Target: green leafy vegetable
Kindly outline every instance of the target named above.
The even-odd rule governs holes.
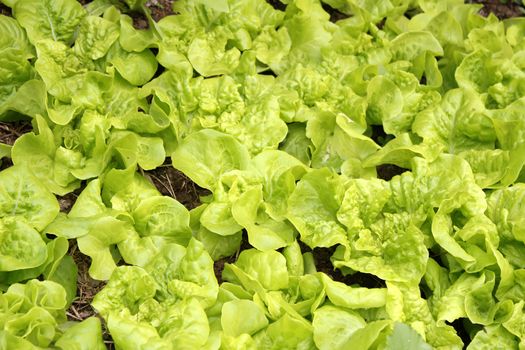
[[[525,145],[523,112],[525,99],[525,20],[479,16],[481,5],[455,0],[281,0],[178,0],[165,9],[162,2],[137,0],[96,0],[85,5],[73,0],[1,0],[13,16],[0,15],[0,279],[0,347],[11,349],[105,349],[100,319],[91,317],[76,323],[76,297],[83,297],[77,275],[89,264],[88,275],[106,286],[95,295],[92,303],[118,349],[372,349],[471,349],[522,348],[525,342],[523,301],[525,297]],[[139,19],[147,28],[136,28]],[[173,9],[174,15],[158,16]]]

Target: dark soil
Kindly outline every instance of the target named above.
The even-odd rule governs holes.
[[[132,12],[128,14],[132,19],[133,21],[133,27],[136,29],[147,29],[149,28],[149,24],[147,18],[143,13],[136,12]]]
[[[70,308],[70,317],[78,320],[82,320],[94,315],[95,313],[90,304],[94,297],[106,284],[106,282],[92,279],[89,275],[88,271],[91,264],[91,258],[81,253],[78,248],[76,240],[70,240],[70,248],[68,254],[72,256],[78,268],[77,299],[75,300]]]
[[[144,174],[157,188],[162,194],[176,199],[189,210],[193,209],[201,204],[200,197],[203,196],[209,195],[211,192],[198,186],[185,175],[181,172],[172,167],[170,158],[167,158],[166,162],[159,167],[153,170],[144,172]]]
[[[286,7],[285,3],[284,5],[280,0],[266,0],[274,9],[278,10],[285,11]]]
[[[377,167],[377,174],[378,178],[389,181],[393,177],[401,174],[408,170],[397,166],[393,164],[383,164],[378,166]],[[383,146],[394,137],[386,133],[381,125],[371,125],[371,138],[379,145]]]
[[[395,176],[403,173],[408,170],[397,166],[392,164],[382,164],[376,167],[377,175],[378,178],[388,181]]]
[[[351,17],[350,16],[341,12],[325,3],[321,4],[323,8],[330,16],[330,21],[335,23],[336,22],[342,19],[347,19],[345,18]],[[279,0],[266,0],[266,2],[270,4],[274,9],[284,11],[286,10],[286,5],[284,4]]]
[[[63,196],[56,196],[59,203],[60,209],[60,211],[67,214],[75,203],[78,197],[85,187],[85,184],[82,184],[79,188],[70,193],[67,194]]]
[[[214,272],[218,282],[220,285],[223,281],[222,276],[222,272],[226,263],[234,263],[237,259],[241,251],[253,248],[248,241],[247,235],[244,231],[239,249],[236,253],[229,257],[222,258],[214,262]]]
[[[17,121],[8,123],[4,122],[0,122],[0,143],[8,144],[9,145],[13,145],[17,138],[18,138],[25,133],[32,131],[32,124],[28,121]],[[7,158],[2,158],[0,165],[0,171],[5,169],[13,165],[11,159]]]
[[[523,16],[525,14],[525,10],[523,6],[518,4],[516,1],[510,0],[505,1],[499,0],[468,0],[467,3],[474,3],[483,4],[483,8],[479,12],[482,16],[487,16],[492,13],[501,19]]]
[[[223,283],[222,276],[222,272],[226,263],[234,263],[236,260],[236,255],[233,255],[233,256],[225,258],[220,259],[214,262],[214,273],[219,284]]]
[[[393,138],[393,136],[386,133],[382,125],[371,125],[370,127],[371,131],[371,135],[370,138],[379,145],[383,146],[389,141]]]
[[[1,171],[10,167],[13,165],[12,160],[9,158],[4,158],[0,159],[0,171]]]
[[[173,10],[173,3],[177,0],[149,0],[145,6],[149,9],[152,19],[157,22],[166,16],[175,14]],[[144,13],[136,12],[132,12],[128,14],[133,18],[133,26],[137,29],[149,29],[149,23],[147,17]]]
[[[325,11],[330,15],[330,21],[334,23],[340,20],[345,19],[351,17],[348,15],[343,13],[338,10],[333,8],[327,4],[323,3],[322,2],[322,6]]]
[[[468,0],[464,2],[483,4],[483,7],[480,11],[480,15],[487,16],[492,13],[501,19],[523,16],[525,13],[525,8],[516,1],[510,0]],[[326,12],[330,14],[330,21],[335,22],[349,17],[350,16],[335,9],[324,3],[322,5]],[[266,0],[270,3],[276,8],[277,8],[273,3],[280,3],[281,7],[285,7],[277,0]],[[383,21],[378,27],[382,27]]]
[[[3,15],[8,16],[12,16],[12,14],[11,9],[2,3],[0,1],[0,14]]]
[[[10,122],[8,123],[4,122],[0,122],[0,143],[8,144],[9,145],[13,145],[17,138],[23,134],[32,131],[33,129],[30,121],[19,121],[15,122]]]
[[[169,158],[166,163],[157,169],[145,172],[145,176],[149,178],[162,194],[175,198],[190,210],[201,204],[200,197],[210,194],[207,190],[200,188],[182,173],[172,167]],[[68,310],[67,315],[70,320],[80,321],[97,314],[90,304],[94,296],[105,286],[105,282],[93,280],[89,275],[88,270],[92,260],[79,251],[75,240],[71,240],[69,253],[73,258],[78,268],[78,281],[77,298]],[[330,260],[335,248],[316,248],[312,250],[302,244],[303,251],[312,251],[317,270],[325,273],[335,280],[350,285],[356,284],[366,287],[373,288],[386,286],[383,281],[372,275],[361,273],[355,273],[344,276],[339,269],[334,269]],[[483,4],[480,14],[486,16],[491,12],[501,19],[525,15],[523,6],[511,1],[504,3],[499,0],[467,0],[466,2]],[[0,142],[11,145],[23,134],[33,130],[30,121],[19,121],[10,123],[0,122]],[[173,4],[175,0],[149,0],[146,5],[149,9],[153,20],[158,21],[164,17],[173,14]],[[220,259],[214,263],[214,271],[218,281],[222,284],[222,272],[226,263],[232,263],[236,261],[240,252],[251,247],[245,234],[238,252],[232,256]],[[378,176],[386,180],[407,170],[390,164],[378,166]],[[81,189],[74,192],[58,198],[61,212],[68,213],[81,190]],[[147,29],[149,25],[146,15],[139,13],[128,13],[133,19],[134,26],[139,29]],[[390,137],[380,127],[372,127],[372,138],[381,145],[387,143]],[[350,17],[323,3],[323,7],[330,15],[330,21],[335,22]],[[466,344],[470,341],[460,321],[452,323]],[[267,0],[274,8],[283,11],[287,8],[280,0]],[[8,16],[12,15],[11,9],[0,2],[0,14]],[[104,329],[104,340],[109,350],[114,348],[108,332]],[[11,159],[2,159],[1,170],[12,165]],[[78,0],[84,6],[92,0]]]
[[[157,23],[161,19],[169,15],[174,14],[173,9],[173,4],[175,0],[151,0],[146,3],[146,7],[148,7],[151,12],[152,17]]]
[[[96,312],[91,305],[91,302],[96,294],[106,285],[106,282],[92,279],[89,275],[88,271],[91,264],[91,259],[79,251],[76,240],[70,240],[70,245],[68,254],[73,257],[73,259],[78,268],[77,297],[69,308],[66,313],[69,320],[74,321],[81,321],[93,316],[98,316]],[[103,338],[106,345],[107,349],[114,349],[113,342],[110,335],[105,326],[104,320],[100,317],[103,327]]]
[[[465,320],[460,318],[456,320],[451,323],[449,323],[456,331],[459,337],[460,337],[464,344],[464,349],[471,341],[471,339],[468,332],[465,327],[463,320]]]
[[[337,247],[323,248],[317,248],[311,249],[303,243],[299,242],[302,252],[312,252],[317,272],[323,272],[335,281],[344,283],[348,285],[358,285],[362,287],[373,288],[381,288],[385,287],[385,282],[373,275],[364,273],[356,272],[351,274],[345,275],[338,269],[334,267],[331,261],[331,257]]]
[[[60,211],[67,214],[71,209],[79,195],[74,193],[70,193],[63,196],[57,196],[57,199],[59,203],[60,209]]]

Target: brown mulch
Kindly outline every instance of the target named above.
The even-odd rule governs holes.
[[[480,11],[480,15],[487,16],[491,13],[495,14],[498,18],[502,19],[522,16],[525,14],[525,10],[523,6],[518,4],[516,1],[509,0],[505,1],[497,0],[468,0],[467,3],[474,3],[483,4],[483,7]]]
[[[520,16],[524,15],[524,9],[522,5],[510,0],[504,2],[500,0],[467,0],[468,3],[479,3],[485,6],[480,10],[480,14],[486,16],[490,13],[494,13],[497,17],[502,19]],[[157,21],[168,15],[173,14],[172,5],[175,0],[151,0],[145,5],[150,9],[153,20]],[[149,27],[146,17],[138,13],[131,13],[135,27],[139,29],[145,29]],[[337,10],[331,8],[327,5],[323,3],[323,5],[331,17],[330,20],[334,22],[348,17],[348,15],[342,13]],[[278,0],[267,0],[274,8],[284,11],[287,6]],[[11,16],[12,13],[10,8],[0,3],[0,14]],[[77,0],[83,5],[91,2],[93,0]]]
[[[96,294],[106,286],[106,281],[99,281],[92,279],[89,275],[88,271],[91,264],[91,259],[79,251],[76,240],[70,240],[70,246],[68,254],[73,257],[73,259],[78,268],[77,297],[69,308],[66,313],[69,320],[72,321],[81,321],[93,316],[96,316],[100,318],[103,326],[103,338],[107,348],[112,350],[114,347],[110,335],[105,326],[104,320],[98,315],[91,305],[91,302]]]
[[[182,173],[172,167],[170,163],[166,163],[156,169],[144,173],[147,176],[162,194],[175,198],[187,208],[193,209],[201,204],[200,197],[208,195],[209,191],[198,186]],[[78,268],[77,298],[67,311],[68,319],[75,321],[80,321],[97,314],[90,304],[96,294],[105,286],[106,282],[93,280],[89,275],[88,270],[91,263],[91,259],[79,251],[75,240],[70,240],[70,249],[68,254],[72,256]],[[373,275],[360,273],[344,276],[339,269],[334,269],[330,259],[335,248],[316,248],[312,250],[308,248],[303,251],[312,251],[314,257],[317,270],[325,273],[333,279],[350,285],[355,284],[367,287],[384,287],[384,282]],[[501,0],[468,0],[469,3],[480,3],[484,5],[480,12],[484,17],[493,12],[500,19],[515,17],[524,15],[524,7],[510,0],[503,4]],[[32,131],[31,121],[18,121],[8,123],[0,122],[0,142],[11,145],[23,134]],[[150,0],[145,4],[149,9],[154,20],[158,21],[164,17],[173,14],[173,4],[175,0]],[[214,271],[218,281],[222,284],[222,272],[226,263],[232,263],[236,261],[240,251],[251,248],[244,234],[239,251],[234,255],[214,261]],[[58,198],[61,212],[68,213],[82,189]],[[389,164],[378,167],[378,176],[386,180],[406,170],[395,166]],[[136,29],[147,29],[149,25],[146,15],[139,13],[129,13]],[[323,4],[324,9],[330,14],[330,20],[334,22],[349,17],[337,10]],[[104,327],[103,337],[108,349],[114,348],[110,335]],[[267,0],[274,8],[285,11],[286,6],[278,0]],[[0,2],[0,15],[12,16],[11,9]],[[9,159],[3,159],[0,171],[13,164]],[[387,136],[379,131],[374,135],[375,139],[385,141]],[[77,0],[84,5],[92,0]]]
[[[144,172],[144,174],[157,188],[161,194],[175,198],[189,210],[193,209],[201,204],[200,197],[211,194],[209,191],[200,187],[193,182],[186,175],[172,167],[170,158],[167,158],[166,162],[156,169]]]
[[[32,124],[28,121],[17,121],[8,123],[4,122],[0,122],[0,143],[8,144],[9,145],[13,145],[18,138],[25,133],[32,131]],[[12,160],[8,158],[4,158],[0,160],[0,171],[5,169],[13,165]]]
[[[106,282],[92,279],[89,275],[88,271],[91,264],[91,258],[80,252],[77,245],[76,240],[70,240],[70,248],[68,254],[72,256],[78,268],[77,298],[72,304],[68,313],[68,316],[76,320],[83,320],[95,314],[95,312],[90,304],[94,297],[106,284]]]
[[[30,121],[24,120],[25,121],[8,122],[10,123],[4,122],[0,122],[0,143],[8,144],[9,145],[13,145],[17,138],[18,138],[23,134],[32,131],[33,129]]]
[[[63,196],[56,196],[59,203],[60,209],[60,211],[67,214],[75,203],[78,197],[85,187],[85,186],[84,182],[80,187],[72,192],[67,194]]]
[[[173,3],[177,0],[150,0],[144,5],[149,9],[152,19],[157,22],[166,16],[174,14],[173,7]],[[149,25],[147,17],[144,13],[136,12],[132,12],[128,14],[132,17],[133,22],[133,26],[137,29],[148,29]]]
[[[57,196],[57,199],[59,203],[60,209],[60,211],[67,214],[71,209],[75,202],[78,197],[78,194],[72,192],[67,194],[63,196]]]
[[[136,29],[147,29],[149,28],[149,24],[147,18],[143,13],[137,12],[132,12],[128,14],[132,19],[133,23],[133,27]]]
[[[222,276],[222,272],[226,263],[231,263],[229,264],[235,263],[236,259],[237,261],[238,254],[236,254],[229,257],[220,259],[214,262],[214,272],[219,285],[223,282]]]
[[[157,22],[161,19],[169,15],[174,14],[173,9],[173,4],[175,0],[150,0],[146,3],[146,7],[151,11],[151,15],[153,19]]]

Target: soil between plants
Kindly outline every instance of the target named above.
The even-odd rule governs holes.
[[[523,6],[519,4],[512,0],[503,1],[501,0],[469,0],[465,2],[471,3],[475,3],[482,4],[483,8],[480,10],[480,14],[484,16],[488,16],[491,12],[499,18],[503,19],[521,16],[525,15],[525,10]]]
[[[12,14],[11,9],[2,3],[0,3],[0,14],[2,15],[11,16]]]
[[[197,207],[200,203],[200,197],[210,193],[199,187],[182,173],[172,167],[168,161],[164,165],[145,174],[163,195],[170,196],[178,200],[189,209]],[[77,298],[67,312],[68,317],[72,320],[80,321],[97,314],[90,305],[94,296],[104,287],[105,283],[91,278],[88,273],[91,260],[79,251],[75,241],[71,240],[68,254],[72,256],[78,268],[78,283]],[[335,270],[330,260],[333,250],[329,248],[317,248],[312,250],[317,270],[326,273],[335,280],[351,285],[356,284],[372,288],[384,286],[384,282],[374,276],[360,273],[344,276],[339,270]],[[480,15],[487,16],[492,13],[501,19],[521,16],[525,15],[525,10],[523,6],[511,1],[504,3],[499,0],[467,0],[468,3],[478,3],[483,5],[480,11]],[[18,121],[9,123],[0,122],[0,142],[11,145],[22,135],[33,130],[30,121]],[[149,9],[153,20],[158,21],[164,17],[173,14],[172,5],[177,0],[149,0],[146,5]],[[237,253],[215,262],[214,269],[218,282],[222,283],[222,271],[226,263],[234,263],[240,251],[251,248],[244,234],[241,247]],[[388,180],[406,170],[390,164],[385,164],[378,168],[378,177]],[[65,196],[57,197],[62,212],[68,213],[82,189],[79,189]],[[145,29],[149,27],[147,18],[142,14],[133,12],[128,14],[132,16],[135,27],[139,29]],[[325,10],[329,13],[333,22],[347,18],[348,16],[324,4]],[[10,8],[0,3],[0,15],[13,16]],[[104,329],[104,341],[109,349],[113,349],[113,343],[107,331]],[[267,0],[275,9],[284,10],[285,6],[278,0]],[[453,325],[460,335],[467,337],[462,324],[456,322]],[[1,159],[0,171],[12,165],[11,159]],[[378,132],[376,141],[389,136]],[[88,4],[91,0],[78,0],[82,5]],[[303,251],[311,251],[308,247],[302,245]]]

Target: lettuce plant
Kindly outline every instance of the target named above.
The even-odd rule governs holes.
[[[0,122],[27,120],[34,128],[10,145],[0,144],[0,158],[9,157],[14,165],[0,171],[0,343],[6,348],[103,349],[101,321],[94,317],[78,322],[67,321],[66,310],[76,298],[77,266],[67,251],[72,240],[90,260],[89,276],[107,283],[91,302],[119,349],[457,349],[520,348],[524,346],[525,244],[524,197],[525,21],[521,18],[502,20],[477,14],[481,6],[457,0],[281,0],[279,10],[264,0],[176,0],[173,14],[154,22],[145,1],[96,0],[84,6],[74,0],[0,0],[11,9],[12,17],[0,16]],[[200,198],[201,205],[189,211],[174,198],[161,195],[145,174],[163,164],[167,162],[210,193]],[[70,212],[61,212],[56,198],[83,188]],[[323,271],[318,252],[329,251],[336,281]],[[142,13],[149,28],[135,29],[130,13]],[[213,262],[230,257],[221,274],[216,274]],[[385,166],[401,170],[393,176],[380,176]]]

